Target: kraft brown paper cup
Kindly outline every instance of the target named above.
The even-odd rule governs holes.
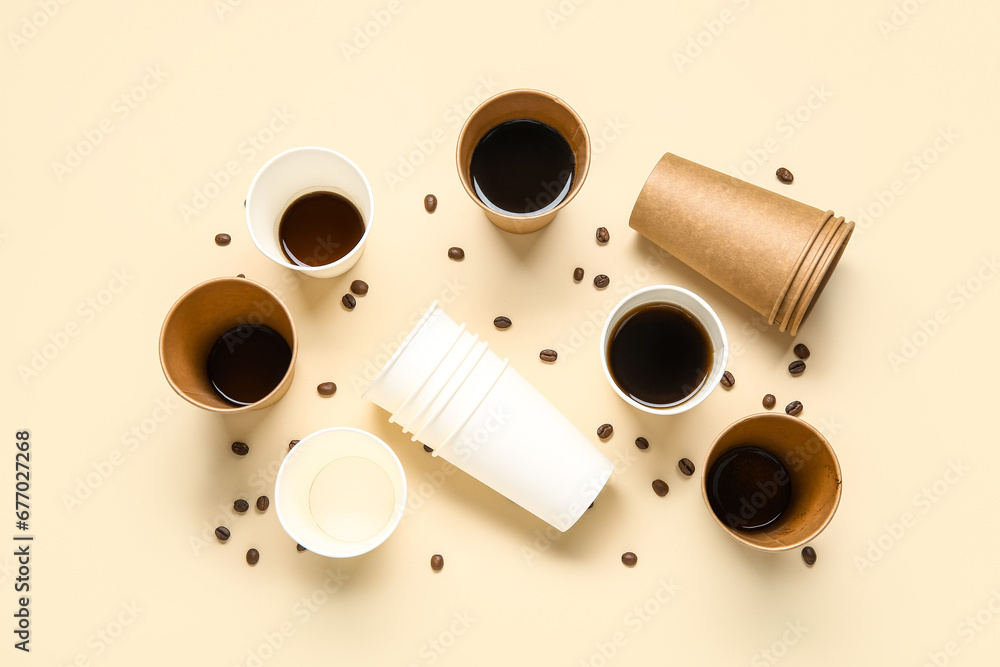
[[[548,225],[560,210],[572,200],[582,187],[589,169],[591,150],[589,135],[583,121],[575,111],[561,99],[546,92],[529,89],[517,89],[499,93],[483,102],[467,119],[458,138],[456,157],[457,167],[462,184],[468,194],[483,210],[490,221],[498,227],[508,232],[519,234],[531,233]],[[488,131],[506,121],[526,118],[544,122],[559,132],[569,143],[575,158],[573,182],[566,197],[555,208],[536,215],[511,215],[496,210],[484,204],[476,194],[470,176],[470,167],[473,152],[479,142]]]
[[[840,259],[855,224],[828,211],[823,211],[671,154],[667,153],[657,163],[638,196],[629,221],[631,227],[716,284],[792,335],[797,333]]]
[[[220,413],[236,413],[268,407],[283,397],[291,384],[297,355],[297,336],[289,311],[276,295],[261,284],[242,278],[217,278],[201,283],[182,295],[169,311],[162,326],[159,343],[160,362],[167,381],[180,396],[197,407]],[[221,398],[212,387],[207,372],[207,359],[212,346],[220,335],[241,324],[263,324],[277,331],[289,344],[292,354],[288,370],[279,385],[260,401],[246,406],[235,406]]]
[[[774,413],[760,413],[740,419],[728,427],[716,438],[707,455],[702,468],[702,496],[709,514],[731,537],[748,546],[765,551],[782,551],[796,548],[815,538],[832,520],[840,501],[842,482],[841,470],[835,453],[826,438],[809,424],[796,417]],[[720,456],[732,448],[746,444],[756,445],[770,451],[784,462],[791,480],[791,500],[788,508],[775,523],[762,530],[750,532],[735,530],[717,517],[709,502],[706,483],[710,468]]]

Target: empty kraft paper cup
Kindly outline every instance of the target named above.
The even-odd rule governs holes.
[[[221,413],[236,413],[268,407],[284,396],[291,384],[297,355],[297,334],[288,309],[275,294],[261,284],[245,278],[217,278],[199,284],[180,297],[171,308],[162,325],[159,342],[160,363],[168,383],[185,400],[200,408]],[[208,377],[207,360],[213,345],[222,334],[237,326],[259,324],[270,327],[283,337],[291,349],[289,367],[279,384],[265,397],[253,404],[240,406],[228,402],[215,391]]]
[[[588,132],[580,116],[561,99],[543,91],[528,89],[517,89],[499,93],[483,102],[467,119],[458,138],[456,157],[459,177],[469,197],[481,208],[492,223],[505,231],[518,234],[535,232],[549,224],[561,209],[574,198],[582,186],[588,173],[591,155],[591,146]],[[540,121],[555,129],[570,144],[575,160],[573,180],[564,199],[555,207],[538,213],[518,215],[501,211],[486,205],[477,195],[470,176],[470,168],[473,152],[482,138],[491,130],[502,123],[517,119],[530,119]]]
[[[446,460],[561,531],[567,531],[589,507],[610,477],[614,464],[524,378],[476,336],[447,317],[435,302],[367,390],[365,397],[393,414],[390,419]],[[448,341],[447,350],[430,357],[425,352],[437,342]]]
[[[341,427],[322,430],[301,439],[286,456],[276,476],[274,498],[279,522],[291,538],[311,552],[328,557],[347,558],[367,553],[383,543],[399,524],[405,507],[406,483],[404,471],[397,457],[383,441],[368,432],[352,428]]]
[[[737,298],[794,337],[805,320],[841,258],[855,223],[740,180],[669,153],[660,159],[641,190],[630,217],[629,226]]]
[[[743,544],[764,551],[782,551],[800,547],[820,534],[832,519],[840,502],[842,485],[841,469],[835,453],[828,441],[816,428],[798,418],[784,414],[760,413],[740,419],[725,429],[716,439],[709,450],[702,468],[702,495],[709,514],[730,536]],[[740,445],[755,445],[771,452],[785,464],[791,484],[791,497],[788,507],[775,523],[755,531],[737,531],[716,515],[710,504],[707,486],[708,474],[715,462],[729,450]],[[761,503],[751,496],[747,501],[747,507],[758,507]]]
[[[250,186],[246,199],[245,212],[249,233],[254,243],[262,253],[277,264],[315,278],[328,278],[341,275],[353,267],[361,257],[371,231],[374,212],[374,200],[370,184],[358,166],[344,155],[327,148],[309,146],[290,149],[271,158],[256,174]],[[347,198],[361,214],[365,228],[362,238],[354,248],[339,260],[319,266],[301,266],[290,261],[282,250],[278,235],[280,217],[290,204],[301,196],[313,191],[329,191]],[[319,255],[330,250],[320,238],[315,252]]]
[[[614,307],[606,319],[601,338],[601,362],[605,377],[617,395],[630,405],[647,413],[658,415],[678,414],[689,410],[702,402],[713,392],[720,382],[727,366],[729,351],[728,339],[720,319],[713,309],[699,296],[684,288],[666,285],[656,285],[640,289],[627,296]],[[680,403],[666,407],[655,407],[640,402],[625,393],[614,379],[608,359],[611,337],[619,323],[636,308],[651,304],[668,304],[681,308],[697,320],[707,333],[712,350],[712,363],[701,385]]]

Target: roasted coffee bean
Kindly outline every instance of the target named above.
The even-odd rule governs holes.
[[[585,275],[584,269],[582,267],[578,267],[574,269],[573,278],[575,282],[581,282]]]
[[[551,349],[543,349],[539,355],[541,360],[545,362],[551,363],[556,361],[558,355],[556,351]]]
[[[307,551],[306,547],[300,544],[296,544],[296,547],[297,551],[302,552]]]
[[[793,353],[800,359],[804,360],[809,358],[810,354],[810,349],[805,345],[800,343],[795,345],[793,349]]]
[[[796,416],[802,412],[803,408],[803,404],[799,401],[793,401],[787,405],[785,409],[786,413],[793,416]]]
[[[649,444],[648,440],[644,437],[641,436],[636,438],[635,445],[641,450],[645,450],[649,448]]]
[[[356,298],[352,294],[348,293],[342,297],[342,302],[345,308],[352,310],[356,307]]]
[[[224,526],[218,526],[215,530],[215,534],[218,539],[223,542],[227,541],[230,538],[231,534],[230,530]]]
[[[593,509],[595,503],[593,501],[587,508],[588,510]]]
[[[288,449],[290,450],[296,446],[299,442],[299,440],[292,440],[289,442]]]
[[[721,385],[726,388],[731,388],[735,383],[735,378],[732,373],[727,370],[724,372],[720,382]]]
[[[800,360],[795,360],[789,364],[788,369],[789,373],[793,375],[800,375],[806,369],[806,365],[804,361]]]
[[[437,207],[437,200],[436,196],[432,194],[427,194],[424,199],[424,206],[425,210],[429,213],[434,213]]]
[[[817,555],[814,549],[810,545],[803,548],[801,553],[803,560],[808,567],[814,565],[817,559]]]
[[[637,563],[637,557],[635,553],[631,552],[626,552],[621,556],[621,560],[623,564],[629,567],[634,567]]]
[[[231,242],[231,237],[229,234],[221,233],[216,235],[215,239],[215,243],[219,246],[228,246]]]
[[[318,385],[317,388],[318,393],[322,396],[327,397],[334,395],[337,391],[337,387],[335,383],[331,382],[325,382]]]
[[[767,409],[771,409],[775,406],[776,402],[776,397],[772,394],[766,394],[763,398],[762,403],[763,407]]]
[[[680,470],[684,475],[689,476],[693,475],[695,471],[695,466],[691,460],[687,458],[683,458],[678,461],[678,466]]]
[[[610,283],[610,278],[606,275],[600,274],[594,277],[594,285],[599,289],[603,289],[607,287]]]
[[[442,570],[444,566],[444,558],[440,554],[436,554],[431,557],[430,562],[431,567],[433,571],[438,572]]]
[[[508,317],[504,316],[498,316],[493,320],[494,326],[498,329],[503,330],[508,328],[512,325],[512,321]]]
[[[427,445],[423,445],[424,452],[431,453],[433,452],[433,448],[432,448]]]
[[[246,560],[249,565],[256,565],[259,561],[260,556],[258,550],[254,548],[252,548],[247,551],[246,556]]]
[[[269,498],[265,495],[260,495],[256,501],[256,508],[262,512],[267,510],[269,506]]]
[[[245,274],[239,273],[241,274],[237,274],[236,278],[244,278],[246,277]]]
[[[247,444],[242,442],[233,442],[231,446],[232,451],[236,454],[240,456],[246,456],[249,452],[249,448]]]
[[[244,499],[237,499],[233,505],[235,511],[242,514],[249,510],[249,503]]]
[[[363,296],[367,294],[369,290],[369,285],[365,281],[361,280],[354,280],[350,286],[350,291],[354,294],[359,296]]]
[[[606,423],[597,428],[597,435],[603,440],[611,437],[613,433],[613,427],[610,423]]]
[[[604,227],[599,227],[596,231],[596,238],[599,244],[604,244],[608,243],[610,239],[610,235],[608,230]]]
[[[451,247],[448,251],[448,257],[453,260],[460,261],[464,259],[465,253],[463,249],[459,247]]]
[[[776,177],[783,183],[788,184],[792,183],[794,179],[793,174],[786,168],[782,167],[777,169],[776,173]]]
[[[652,488],[656,494],[661,497],[666,496],[669,490],[667,483],[660,479],[657,479],[652,482]]]

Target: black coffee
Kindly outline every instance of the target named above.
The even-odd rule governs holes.
[[[249,405],[262,399],[278,386],[288,370],[291,360],[291,348],[280,334],[267,326],[255,324],[243,324],[224,333],[213,344],[207,360],[208,377],[213,387],[220,396],[234,405]]]
[[[657,408],[668,407],[679,404],[697,391],[703,384],[712,365],[713,350],[708,334],[700,323],[688,312],[676,306],[662,303],[641,306],[627,313],[612,332],[606,353],[614,381],[625,394],[641,404]]]
[[[477,195],[484,204],[498,211],[518,215],[541,213],[558,205],[568,194],[572,185],[575,167],[575,158],[569,143],[557,130],[542,122],[529,119],[516,119],[501,123],[485,134],[474,149],[470,166],[470,177]]]
[[[762,529],[777,521],[786,510],[791,500],[792,484],[787,470],[779,458],[768,450],[752,445],[742,445],[724,452],[712,466],[706,477],[706,486],[709,502],[717,517],[727,525],[736,530],[751,531]]]
[[[301,196],[294,200],[283,213],[278,228],[279,241],[283,252],[291,263],[301,266],[320,266],[334,262],[344,257],[359,244],[365,231],[363,217],[351,201],[336,193],[325,191],[316,191]]]

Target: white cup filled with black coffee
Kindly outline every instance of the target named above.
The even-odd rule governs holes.
[[[624,298],[609,314],[602,333],[601,356],[603,370],[610,385],[621,398],[637,409],[653,414],[664,415],[681,413],[698,405],[716,388],[725,372],[729,350],[726,333],[717,315],[705,301],[692,292],[678,286],[658,285],[640,289]]]

